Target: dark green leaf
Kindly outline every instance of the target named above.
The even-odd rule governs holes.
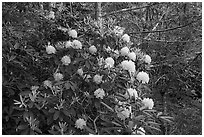
[[[53,119],[56,120],[59,118],[60,112],[61,111],[55,111],[54,116],[53,114]]]

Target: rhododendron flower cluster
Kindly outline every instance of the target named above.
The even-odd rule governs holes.
[[[138,94],[136,90],[131,88],[128,88],[126,94],[126,96],[130,96],[130,98],[134,97],[137,98],[138,96]]]
[[[130,42],[130,36],[127,34],[125,34],[122,36],[122,40],[125,42]]]
[[[143,110],[141,109],[147,109],[145,108],[149,109],[152,109],[154,105],[154,103],[152,99],[148,98],[144,98],[142,101],[143,106],[139,109]]]
[[[135,63],[130,60],[131,61],[125,60],[121,62],[121,65],[124,70],[128,70],[130,72],[135,73],[136,69],[135,71]]]
[[[89,47],[89,51],[91,54],[95,54],[97,52],[97,48],[93,45]]]
[[[77,38],[77,31],[73,29],[68,32],[69,36],[73,38]]]
[[[73,48],[76,49],[82,49],[82,43],[78,40],[73,40],[72,45]]]
[[[116,36],[122,36],[122,35],[124,31],[126,29],[118,26],[115,26],[113,32],[114,32]]]
[[[45,80],[43,83],[44,86],[47,90],[47,87],[52,88],[52,82],[49,80]]]
[[[69,65],[71,62],[71,60],[69,56],[65,55],[66,56],[63,56],[61,60],[64,65]]]
[[[123,56],[127,56],[129,52],[129,48],[127,47],[123,47],[120,51],[121,55]]]
[[[130,52],[128,55],[129,58],[134,61],[136,60],[136,54],[134,52]]]
[[[116,113],[117,111],[117,116],[122,120],[126,120],[124,119],[129,118],[132,112],[131,111],[131,105],[129,108],[125,108],[121,106],[119,108],[116,104],[115,109]]]
[[[64,76],[60,73],[55,73],[54,76],[55,81],[59,81],[63,79]]]
[[[50,45],[46,47],[46,50],[47,54],[55,54],[56,50],[53,46]]]
[[[82,130],[82,128],[83,130],[85,125],[86,127],[86,121],[84,119],[80,118],[76,120],[75,124],[76,128],[78,128]]]
[[[97,89],[94,93],[94,94],[96,97],[97,98],[101,98],[102,100],[105,95],[105,91],[101,88]]]
[[[66,41],[65,44],[65,48],[69,48],[72,47],[72,42],[70,41]]]
[[[102,81],[102,77],[104,77],[97,74],[93,77],[93,81],[97,84],[100,84]]]
[[[140,82],[144,83],[148,83],[149,81],[149,75],[145,72],[142,71],[138,73],[137,76],[137,80]]]
[[[112,68],[113,67],[115,62],[112,57],[109,57],[105,59],[105,64],[106,62],[105,68],[108,67],[108,68]]]
[[[147,62],[145,63],[150,64],[151,62],[151,57],[149,55],[145,55],[144,62]]]
[[[55,19],[55,12],[54,11],[50,11],[48,17],[50,19]]]

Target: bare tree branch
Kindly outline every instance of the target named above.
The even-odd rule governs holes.
[[[169,31],[181,28],[188,26],[196,22],[201,19],[203,18],[201,17],[196,20],[184,25],[172,28],[162,30],[148,31],[136,32],[132,32],[128,34],[135,34],[146,33],[150,33],[163,32]]]
[[[117,11],[112,11],[114,12],[107,13],[101,16],[103,17],[114,14],[119,13],[130,11],[135,10],[137,10],[149,7],[160,4],[161,3],[153,3],[153,4],[139,7],[135,7],[126,9],[122,9]]]

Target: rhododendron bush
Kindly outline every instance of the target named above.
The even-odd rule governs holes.
[[[12,111],[17,111],[17,115],[18,121],[15,127],[17,134],[101,134],[133,134],[137,135],[152,134],[160,134],[160,121],[170,121],[171,117],[166,116],[154,109],[154,99],[150,96],[148,84],[152,77],[147,73],[151,66],[151,57],[142,51],[132,42],[128,32],[124,33],[115,29],[120,27],[115,25],[112,20],[104,20],[103,31],[99,31],[97,22],[88,17],[79,23],[82,25],[76,26],[68,19],[52,15],[49,19],[52,25],[56,25],[55,31],[50,32],[49,36],[41,41],[39,49],[34,50],[33,59],[40,69],[26,70],[26,72],[36,72],[28,77],[33,80],[24,81],[21,86],[25,86],[16,96],[14,100],[12,100],[14,108]],[[69,25],[63,28],[56,18],[60,18]],[[40,70],[41,79],[37,79],[36,75]],[[58,39],[51,38],[56,35],[63,35]]]

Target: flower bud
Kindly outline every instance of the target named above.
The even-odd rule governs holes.
[[[123,47],[120,51],[121,55],[124,56],[128,55],[129,51],[129,48],[127,47]]]
[[[91,54],[95,54],[97,52],[97,48],[93,45],[89,47],[89,51]]]
[[[68,34],[69,36],[73,38],[77,38],[77,31],[73,29],[69,31]]]
[[[47,54],[55,54],[56,50],[53,46],[50,45],[46,47],[46,50]]]

